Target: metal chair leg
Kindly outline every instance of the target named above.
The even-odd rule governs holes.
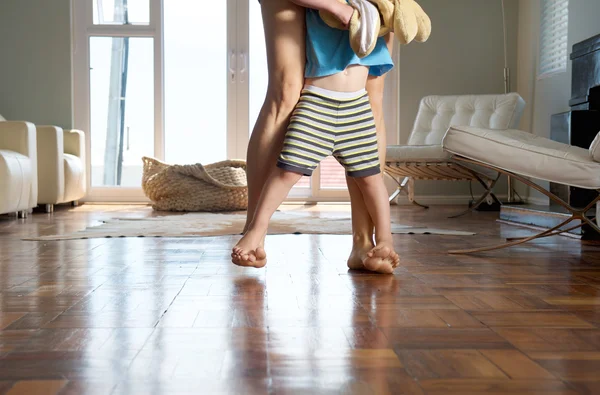
[[[501,249],[521,244],[539,238],[551,236],[575,229],[582,226],[585,222],[600,233],[600,228],[596,224],[586,217],[585,213],[600,201],[600,194],[582,210],[574,208],[563,200],[535,183],[519,175],[463,157],[454,157],[455,161],[474,164],[494,170],[501,174],[504,174],[520,181],[548,197],[554,202],[562,206],[571,213],[571,217],[554,227],[535,235],[523,238],[516,238],[506,243],[494,246],[470,249],[447,251],[451,254],[464,254]],[[576,219],[583,221],[579,225],[565,229],[561,228]]]
[[[426,209],[430,208],[428,206],[421,204],[415,200],[414,195],[414,180],[410,177],[406,177],[400,182],[392,175],[390,175],[394,181],[398,184],[398,188],[390,195],[389,200],[390,202],[398,197],[402,192],[406,193],[409,201],[413,204],[422,208]]]
[[[473,173],[474,177],[487,189],[474,204],[465,210],[455,215],[448,217],[449,218],[456,218],[466,214],[473,211],[478,207],[486,200],[488,196],[492,196],[493,199],[499,203],[501,203],[497,199],[497,197],[493,194],[492,190],[500,177],[500,173],[497,178],[493,180],[488,180],[488,182],[483,181],[474,171]]]
[[[54,209],[54,205],[52,204],[47,204],[46,203],[45,208],[46,213],[53,213]]]
[[[28,210],[23,210],[18,213],[18,216],[23,219],[26,219],[28,216]]]
[[[450,254],[465,254],[481,252],[496,250],[518,245],[525,243],[532,240],[549,236],[556,230],[569,223],[575,219],[571,217],[560,224],[552,228],[545,231],[532,236],[517,240],[497,245],[478,248],[458,250],[451,250],[447,252]]]
[[[75,207],[79,206],[79,201],[77,200],[73,201],[72,200],[71,204],[74,208]]]
[[[389,197],[389,202],[391,202],[399,196],[402,191],[401,187],[398,187]]]

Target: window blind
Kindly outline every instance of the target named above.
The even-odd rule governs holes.
[[[539,76],[541,78],[559,72],[564,72],[567,68],[568,19],[568,0],[543,0],[542,5],[541,26]]]

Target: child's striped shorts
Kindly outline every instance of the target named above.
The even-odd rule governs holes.
[[[277,167],[310,176],[318,164],[329,155],[333,155],[345,169],[349,177],[364,177],[380,173],[375,123],[368,96],[365,90],[350,93],[346,92],[335,92],[312,86],[306,86],[292,115],[284,141],[284,145],[278,160]]]

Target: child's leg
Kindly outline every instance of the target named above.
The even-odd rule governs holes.
[[[257,205],[253,220],[250,224],[246,233],[233,249],[233,253],[238,255],[241,259],[253,262],[256,260],[255,251],[261,244],[266,234],[270,219],[279,206],[285,199],[292,188],[299,180],[303,176],[301,174],[282,169],[278,167],[273,170],[264,187]]]
[[[379,173],[371,176],[356,178],[354,180],[362,192],[367,209],[375,225],[375,236],[376,246],[374,250],[369,253],[372,256],[381,252],[385,256],[389,256],[394,250],[391,230],[390,209],[387,192],[383,179]],[[367,269],[385,273],[391,273],[393,268],[388,261],[375,259],[373,260],[365,260],[365,265]]]
[[[387,191],[384,184],[380,169],[375,122],[367,96],[347,105],[338,111],[338,123],[334,155],[346,170],[347,176],[353,179],[363,198],[364,204],[375,227],[375,235],[376,247],[368,252],[361,260],[363,268],[382,273],[391,273],[398,263],[397,255],[393,250],[390,219],[390,212]]]

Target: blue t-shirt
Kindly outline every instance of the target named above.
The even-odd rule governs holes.
[[[349,36],[349,31],[329,27],[321,18],[318,11],[313,9],[306,9],[306,26],[307,30],[306,41],[306,55],[305,78],[311,78],[327,76],[343,71],[350,65],[359,65],[370,66],[369,75],[380,76],[393,69],[393,62],[383,37],[378,38],[375,49],[367,56],[361,59],[355,54],[350,45]]]

